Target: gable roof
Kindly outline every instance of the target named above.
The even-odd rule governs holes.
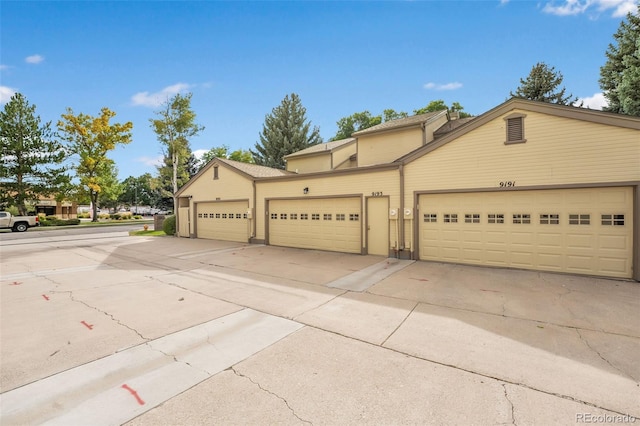
[[[572,106],[554,104],[517,98],[512,98],[476,118],[466,122],[449,132],[442,135],[426,145],[411,152],[396,160],[405,164],[415,160],[432,151],[448,143],[515,109],[520,109],[544,114],[625,128],[640,130],[640,117],[631,116]]]
[[[216,160],[240,171],[253,178],[270,177],[286,175],[291,174],[291,172],[287,172],[286,170],[278,169],[248,163],[240,162],[232,160],[220,158],[214,158],[212,162],[216,161]]]
[[[355,143],[356,139],[354,138],[347,138],[344,139],[317,144],[302,150],[284,156],[284,160],[291,158],[299,157],[309,155],[327,153],[331,153],[336,149],[352,143]]]
[[[447,114],[447,110],[442,110],[399,119],[387,121],[382,123],[353,133],[352,136],[360,136],[375,133],[404,128],[420,126],[437,118]]]
[[[295,174],[287,171],[254,164],[245,163],[232,160],[214,157],[209,163],[203,167],[196,175],[192,176],[186,184],[185,184],[177,191],[176,196],[178,196],[184,192],[187,188],[209,169],[217,164],[221,164],[225,167],[229,168],[241,175],[251,180],[268,177],[274,177]]]

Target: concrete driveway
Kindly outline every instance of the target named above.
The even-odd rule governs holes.
[[[1,349],[1,424],[88,424],[173,425],[212,424],[515,424],[629,423],[640,420],[640,284],[633,282],[531,272],[472,267],[204,240],[132,237],[116,232],[105,235],[58,238],[54,235],[28,240],[0,241]]]

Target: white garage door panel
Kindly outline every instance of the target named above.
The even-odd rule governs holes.
[[[249,221],[247,217],[248,201],[231,201],[229,202],[221,202],[197,203],[197,237],[200,238],[242,242],[247,242],[249,238]]]
[[[333,198],[329,199],[275,200],[269,201],[269,244],[288,247],[294,247],[353,253],[361,253],[362,218],[361,209],[361,200],[357,198]]]
[[[420,259],[479,264],[619,277],[631,278],[633,235],[633,191],[631,187],[600,188],[459,194],[426,194],[419,197]],[[436,222],[424,220],[436,214]],[[457,221],[451,219],[457,214]],[[445,214],[450,218],[446,223]]]

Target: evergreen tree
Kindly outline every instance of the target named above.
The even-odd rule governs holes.
[[[306,118],[306,108],[304,108],[298,95],[294,93],[286,95],[281,104],[272,110],[271,114],[266,115],[262,131],[259,135],[261,141],[255,144],[255,151],[250,150],[256,164],[281,169],[285,168],[284,156],[323,142],[319,133],[319,129],[316,125],[311,130],[311,123]]]
[[[62,144],[55,139],[49,122],[42,124],[39,116],[35,114],[36,105],[30,105],[26,98],[20,93],[15,93],[0,113],[0,137],[2,165],[0,169],[0,204],[6,207],[15,206],[21,215],[27,214],[26,202],[36,200],[41,196],[57,196],[65,191],[70,179],[65,172],[66,168],[62,164],[66,157]]]
[[[565,95],[567,89],[561,86],[563,79],[562,73],[542,62],[535,65],[526,79],[520,79],[520,85],[515,92],[510,92],[510,96],[520,98],[562,105],[570,105],[577,101],[577,98],[573,98],[573,94]]]
[[[608,103],[604,110],[617,113],[640,116],[640,3],[636,15],[629,13],[625,21],[623,20],[614,36],[616,45],[610,44],[606,53],[607,61],[600,69],[600,86]]]

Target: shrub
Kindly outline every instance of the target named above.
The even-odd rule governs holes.
[[[133,218],[134,219],[138,220],[143,218],[142,217],[141,215],[134,215]]]
[[[78,213],[77,216],[79,218],[90,218],[90,213],[86,212],[82,212],[84,213]]]
[[[163,226],[163,231],[164,231],[166,235],[171,236],[175,235],[176,231],[176,219],[175,215],[170,215],[172,216],[168,216],[164,219]]]

